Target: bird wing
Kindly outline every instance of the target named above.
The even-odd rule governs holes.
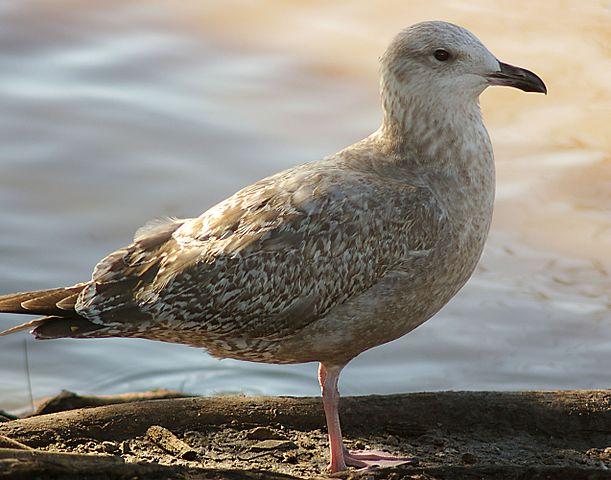
[[[154,319],[175,329],[197,329],[212,335],[236,335],[249,338],[278,338],[304,327],[324,315],[334,306],[368,289],[396,265],[430,250],[436,239],[441,215],[428,191],[390,178],[380,179],[364,173],[350,172],[336,168],[305,165],[273,176],[251,185],[194,219],[170,221],[139,232],[133,244],[108,256],[96,268],[91,286],[82,294],[77,311],[91,320],[125,329],[125,324]]]

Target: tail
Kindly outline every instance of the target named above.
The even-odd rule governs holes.
[[[44,317],[16,326],[0,332],[0,336],[6,335],[29,328],[34,328],[31,332],[39,339],[45,339],[71,337],[79,337],[83,334],[101,328],[101,326],[94,324],[77,313],[75,308],[78,297],[87,284],[82,283],[75,286],[19,293],[0,296],[0,313],[8,313],[34,315],[44,315]]]

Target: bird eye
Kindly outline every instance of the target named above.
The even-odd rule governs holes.
[[[449,52],[443,49],[438,49],[434,52],[434,56],[437,60],[442,61],[446,61],[448,60],[450,56]]]

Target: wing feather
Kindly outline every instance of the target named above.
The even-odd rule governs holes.
[[[196,328],[217,336],[242,336],[248,338],[278,338],[304,327],[324,315],[334,306],[368,289],[396,264],[409,262],[409,258],[426,254],[436,238],[435,222],[410,222],[410,217],[439,219],[439,211],[420,188],[403,185],[402,195],[390,194],[391,185],[378,182],[376,195],[371,195],[371,178],[314,173],[284,180],[276,178],[257,184],[229,199],[176,232],[175,236],[180,245],[198,250],[196,261],[184,263],[178,269],[166,268],[156,280],[164,287],[157,290],[156,303],[178,320],[176,328]],[[430,225],[428,231],[418,231],[420,224]],[[162,277],[171,271],[171,280]]]
[[[428,191],[397,179],[345,171],[318,163],[317,167],[305,165],[257,182],[217,205],[196,219],[174,220],[155,224],[139,231],[133,244],[110,255],[97,265],[91,285],[80,296],[76,306],[78,312],[93,322],[125,329],[137,329],[139,321],[162,320],[171,330],[193,330],[214,337],[277,339],[303,328],[327,313],[331,308],[368,289],[396,265],[409,265],[410,259],[427,254],[436,239],[442,216]]]

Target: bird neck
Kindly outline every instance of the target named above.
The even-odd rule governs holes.
[[[488,134],[483,124],[478,99],[459,95],[429,96],[404,94],[396,85],[382,81],[382,97],[383,119],[382,125],[376,134],[397,158],[409,163],[444,170],[464,167],[460,161],[472,161],[470,153],[483,146],[491,152]]]
[[[382,93],[384,116],[381,128],[370,137],[381,156],[394,166],[394,175],[403,170],[410,179],[417,178],[436,192],[437,197],[458,224],[462,222],[481,221],[483,225],[487,225],[492,212],[495,187],[495,169],[491,142],[482,120],[481,112],[477,98],[433,98],[399,95],[383,85]]]

